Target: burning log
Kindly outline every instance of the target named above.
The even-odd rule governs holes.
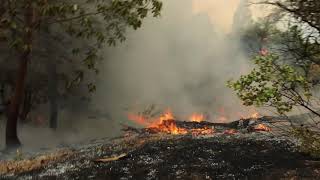
[[[264,124],[259,124],[252,126],[247,130],[252,131],[263,131],[267,132],[271,131],[271,128],[267,126]]]
[[[187,134],[187,130],[183,128],[177,127],[176,122],[175,120],[171,119],[169,120],[164,120],[160,123],[156,125],[149,128],[148,129],[157,133],[161,132],[171,134]]]
[[[204,121],[204,115],[199,113],[195,113],[191,115],[189,121],[180,121],[176,120],[171,111],[167,110],[164,114],[157,118],[151,121],[141,116],[135,116],[130,113],[129,119],[131,118],[135,122],[137,122],[142,125],[144,124],[148,126],[140,130],[135,128],[130,127],[126,127],[124,131],[130,131],[139,134],[155,134],[160,133],[176,135],[188,135],[197,136],[208,135],[212,135],[216,133],[220,133],[230,135],[242,132],[252,132],[265,131],[267,132],[272,130],[268,126],[263,124],[271,123],[270,118],[266,117],[259,117],[259,113],[255,113],[246,119],[242,119],[228,123],[227,122],[215,123]]]

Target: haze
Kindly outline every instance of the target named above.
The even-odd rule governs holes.
[[[101,72],[98,77],[97,85],[98,89],[93,96],[89,108],[92,112],[97,110],[106,115],[102,117],[90,118],[88,113],[75,113],[62,110],[59,115],[60,128],[57,134],[46,128],[39,128],[35,131],[30,127],[26,126],[18,128],[21,139],[27,146],[38,147],[46,147],[101,137],[114,137],[120,134],[121,123],[130,124],[126,116],[129,111],[143,110],[147,105],[154,104],[160,108],[171,108],[179,118],[184,119],[194,112],[206,113],[210,117],[209,121],[216,121],[221,114],[225,115],[229,121],[239,118],[239,114],[251,111],[243,106],[226,86],[226,81],[233,77],[237,77],[249,69],[248,57],[242,52],[238,39],[237,28],[246,22],[234,22],[235,13],[244,8],[245,1],[233,0],[165,0],[161,19],[150,18],[144,23],[142,28],[136,31],[129,31],[127,41],[114,48],[106,48],[102,54],[104,61],[99,65]],[[46,118],[45,111],[41,108],[38,113]],[[241,18],[246,21],[251,19]],[[241,12],[236,16],[242,16]]]

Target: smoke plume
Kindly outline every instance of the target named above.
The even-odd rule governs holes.
[[[100,73],[98,77],[97,90],[93,96],[90,105],[81,109],[90,109],[96,117],[86,114],[79,114],[59,109],[59,129],[57,133],[45,128],[38,128],[26,126],[19,127],[19,137],[26,146],[41,147],[49,147],[64,143],[70,143],[98,137],[109,137],[119,135],[121,123],[129,123],[126,116],[128,111],[154,104],[161,108],[171,108],[174,113],[183,120],[195,111],[209,115],[209,121],[215,121],[222,113],[229,120],[239,119],[239,112],[245,114],[249,110],[243,107],[231,90],[226,87],[226,81],[248,71],[249,67],[249,60],[242,51],[237,30],[250,20],[248,13],[242,15],[241,12],[249,12],[244,3],[237,0],[165,0],[161,18],[148,18],[138,31],[129,31],[127,41],[114,48],[106,47],[102,53],[104,60],[100,66]],[[1,137],[4,138],[4,127],[1,126]],[[43,108],[38,113],[47,112]],[[37,117],[41,122],[41,117]]]

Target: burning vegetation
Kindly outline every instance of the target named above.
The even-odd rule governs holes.
[[[134,122],[138,122],[138,124],[142,125],[146,125],[146,128],[150,131],[156,133],[164,133],[177,135],[190,134],[210,134],[214,132],[213,129],[206,127],[202,129],[201,128],[189,129],[189,130],[185,128],[179,127],[177,125],[176,119],[173,114],[171,110],[167,110],[157,118],[152,120],[148,120],[146,117],[130,114],[128,115],[128,119],[133,121]],[[195,113],[190,117],[190,122],[201,123],[204,119],[204,115]]]
[[[51,155],[41,155],[39,160],[48,159],[44,162],[30,168],[30,162],[37,161],[38,157],[28,160],[8,161],[0,162],[0,167],[4,167],[9,163],[10,169],[0,168],[0,175],[5,179],[72,179],[90,178],[95,179],[169,179],[223,179],[294,179],[298,178],[315,179],[320,178],[319,167],[317,161],[311,157],[303,155],[295,150],[296,145],[285,136],[273,135],[264,131],[271,131],[270,125],[276,122],[273,117],[265,117],[242,119],[228,123],[213,123],[204,120],[200,122],[189,121],[180,121],[176,119],[171,111],[167,111],[152,121],[144,119],[140,116],[129,116],[140,118],[131,120],[147,125],[143,128],[136,128],[128,126],[123,128],[124,136],[111,140],[97,140],[85,145],[79,145],[71,148],[73,152],[61,158],[51,158]]]
[[[208,108],[229,100],[223,98],[210,102],[212,96],[218,97],[220,93],[206,96],[202,92],[220,91],[219,83],[236,74],[242,74],[246,69],[241,66],[247,64],[246,57],[253,55],[249,47],[256,47],[255,67],[248,75],[241,75],[239,79],[227,81],[228,87],[232,88],[246,106],[266,106],[275,108],[279,114],[284,115],[296,108],[302,108],[319,119],[320,115],[317,90],[319,86],[320,38],[320,4],[315,0],[278,0],[260,3],[276,7],[276,11],[272,12],[262,21],[258,18],[251,17],[250,9],[244,5],[247,0],[240,0],[239,6],[233,20],[231,31],[223,33],[216,29],[209,29],[208,17],[191,14],[191,6],[184,11],[175,12],[177,8],[182,9],[182,4],[193,4],[192,0],[182,2],[172,5],[173,12],[166,12],[176,17],[164,16],[164,24],[144,28],[156,33],[161,26],[161,34],[151,34],[147,31],[131,43],[111,54],[111,57],[143,59],[124,66],[106,64],[104,77],[110,77],[106,87],[113,87],[109,92],[114,92],[121,88],[128,91],[119,91],[120,98],[108,98],[118,94],[111,93],[106,96],[112,107],[123,103],[121,99],[132,100],[151,90],[145,98],[145,102],[169,99],[178,104],[175,100],[187,97],[180,104],[181,109],[188,105]],[[320,179],[320,141],[319,120],[314,120],[314,128],[306,123],[307,119],[299,117],[297,123],[288,118],[281,128],[277,127],[284,117],[270,117],[262,116],[254,110],[249,113],[231,113],[220,107],[213,118],[202,112],[190,112],[190,117],[179,117],[169,109],[160,114],[151,112],[152,108],[143,113],[129,113],[127,117],[141,128],[123,125],[123,136],[111,139],[100,139],[80,144],[66,145],[64,150],[57,150],[53,153],[25,155],[19,148],[15,157],[8,151],[0,151],[0,179],[173,179],[291,179]],[[1,50],[3,56],[0,95],[0,109],[6,120],[5,145],[12,149],[21,145],[17,129],[20,119],[25,123],[29,120],[39,126],[47,125],[55,131],[58,127],[58,109],[76,94],[84,96],[82,85],[87,86],[90,92],[96,89],[95,81],[95,77],[84,75],[90,72],[99,72],[97,65],[101,55],[107,54],[102,47],[113,46],[125,40],[128,28],[136,29],[140,28],[145,18],[151,15],[158,18],[163,5],[161,0],[95,1],[61,3],[50,1],[4,1],[0,6],[0,29]],[[39,116],[30,119],[35,106],[40,109],[45,104],[50,104],[50,121]],[[287,27],[278,28],[278,23],[289,19],[296,23],[288,23]],[[278,129],[291,131],[291,135],[280,133]],[[159,70],[148,68],[140,68],[157,65]],[[135,79],[126,77],[132,74],[138,74]],[[67,78],[72,75],[76,72],[75,80]],[[165,79],[154,81],[165,74]],[[186,72],[193,77],[184,78]],[[143,50],[131,53],[131,49]],[[195,59],[202,64],[193,64]],[[207,38],[215,32],[214,38]],[[209,62],[209,58],[215,60],[224,60]],[[6,59],[12,59],[11,63],[7,63]],[[214,65],[216,69],[206,68]],[[236,120],[230,118],[237,114]],[[148,74],[157,74],[147,78]],[[3,155],[14,159],[6,159]],[[141,81],[146,83],[131,83]],[[176,99],[172,97],[181,94]],[[49,39],[52,43],[47,46]],[[110,63],[118,62],[114,59]],[[168,63],[173,60],[177,63]],[[114,112],[111,107],[108,111]],[[198,17],[202,18],[196,23]]]
[[[212,122],[200,113],[194,113],[185,121],[180,120],[169,109],[157,116],[147,116],[142,113],[138,114],[129,113],[127,117],[135,123],[144,126],[140,128],[123,125],[123,136],[110,140],[100,140],[92,141],[84,146],[80,145],[70,147],[72,153],[62,157],[52,158],[50,154],[40,156],[41,158],[33,157],[29,160],[23,159],[16,161],[6,161],[0,162],[0,167],[10,165],[10,169],[0,168],[0,173],[5,179],[22,179],[33,178],[50,179],[57,178],[78,179],[82,177],[88,177],[96,179],[203,179],[288,179],[304,177],[309,178],[320,177],[318,162],[310,156],[306,156],[298,152],[297,144],[286,136],[276,133],[275,125],[280,121],[279,117],[273,117],[261,116],[256,113],[232,122]],[[38,159],[49,159],[44,162],[37,163]],[[30,167],[35,160],[37,166]]]
[[[188,121],[181,121],[177,120],[172,111],[169,109],[156,118],[149,118],[142,115],[137,115],[130,113],[128,115],[128,119],[132,121],[137,124],[144,126],[146,131],[153,133],[163,133],[177,135],[181,135],[190,134],[195,136],[202,135],[211,135],[215,133],[220,133],[222,132],[216,131],[215,127],[219,127],[223,126],[228,127],[227,119],[226,116],[223,116],[224,113],[223,109],[220,117],[218,117],[218,123],[211,123],[206,119],[204,114],[200,113],[194,113],[190,116]],[[241,128],[243,126],[247,127],[249,131],[264,131],[268,132],[271,131],[271,128],[264,124],[260,123],[257,121],[260,116],[258,112],[254,112],[253,114],[249,116],[245,119],[241,118],[238,122],[237,128]],[[230,128],[232,129],[224,129],[224,134],[234,134],[238,132],[237,130]]]
[[[203,114],[195,113],[193,113],[190,118],[190,121],[195,122],[200,122],[204,121],[205,118]]]

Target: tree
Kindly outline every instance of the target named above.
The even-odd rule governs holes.
[[[295,19],[299,22],[301,23],[305,23],[310,27],[314,29],[318,32],[320,32],[320,23],[319,14],[320,2],[317,0],[266,0],[268,1],[263,0],[260,4],[264,4],[271,5],[278,8],[281,12],[286,14]]]
[[[94,0],[63,1],[31,0],[11,0],[2,2],[0,6],[0,35],[4,46],[14,50],[14,59],[18,66],[16,71],[13,91],[11,96],[7,114],[6,137],[6,143],[7,147],[13,147],[21,145],[17,135],[17,122],[20,108],[23,100],[27,75],[28,65],[31,61],[33,57],[33,53],[37,50],[36,42],[41,36],[43,31],[61,29],[65,32],[76,42],[77,39],[89,43],[85,46],[75,48],[69,51],[78,56],[76,57],[83,60],[76,62],[84,65],[90,70],[97,73],[98,70],[96,66],[98,57],[98,50],[106,43],[110,45],[115,45],[118,40],[121,41],[125,40],[125,35],[126,27],[129,26],[135,29],[140,27],[144,18],[151,12],[154,16],[159,16],[162,4],[159,0],[114,0],[110,1]],[[84,75],[83,71],[78,70],[75,79],[69,83],[69,86],[81,81]],[[89,82],[88,86],[90,90],[94,90],[95,85]]]
[[[260,106],[265,106],[274,107],[281,115],[292,110],[293,106],[301,106],[312,112],[317,114],[320,116],[316,111],[312,109],[311,105],[308,103],[310,99],[311,95],[311,90],[312,86],[302,74],[298,72],[292,67],[286,64],[280,64],[278,56],[271,54],[266,55],[260,55],[255,58],[255,64],[258,66],[252,70],[248,75],[242,75],[238,81],[229,81],[229,87],[233,88],[237,93],[239,97],[244,103],[244,105],[249,106],[253,105]]]
[[[320,118],[319,103],[320,98],[318,93],[320,72],[320,46],[319,42],[320,34],[320,2],[313,0],[308,1],[300,0],[272,0],[260,2],[263,4],[268,4],[277,7],[278,13],[281,13],[282,20],[286,20],[288,26],[284,29],[278,28],[275,35],[269,43],[269,49],[258,55],[254,58],[255,67],[249,74],[241,76],[238,80],[228,82],[228,86],[234,90],[245,105],[265,106],[274,107],[280,114],[284,114],[290,111],[295,107],[301,107],[308,111],[316,117]],[[308,122],[309,126],[305,126],[306,122],[301,121],[301,126],[295,126],[298,124],[293,124],[291,133],[301,141],[301,151],[320,157],[320,136],[319,131],[313,130],[319,128],[319,120],[312,119],[312,122]]]
[[[262,50],[268,48],[272,45],[276,35],[280,32],[279,31],[275,26],[275,23],[273,19],[266,18],[257,22],[254,22],[245,28],[241,31],[240,32],[240,42],[242,43],[243,49],[246,53],[250,55],[254,55],[261,51]]]
[[[233,88],[244,102],[245,105],[256,105],[260,106],[264,105],[273,106],[282,114],[291,110],[293,106],[301,106],[307,109],[313,113],[319,115],[317,111],[313,108],[310,97],[315,94],[311,92],[319,84],[316,77],[320,75],[318,71],[314,71],[314,65],[319,65],[320,61],[320,46],[319,41],[320,13],[316,10],[320,8],[320,3],[316,1],[288,0],[277,0],[273,1],[263,1],[260,3],[272,5],[278,8],[281,13],[287,14],[287,16],[281,15],[282,19],[289,20],[287,29],[283,30],[278,29],[274,20],[272,25],[262,26],[253,29],[260,38],[252,38],[255,39],[262,39],[269,38],[268,46],[269,50],[261,52],[261,43],[256,43],[260,50],[260,55],[254,59],[256,66],[249,75],[241,76],[239,80],[229,82],[229,87]],[[253,31],[249,31],[245,34],[254,35]],[[272,38],[269,36],[272,31]]]

